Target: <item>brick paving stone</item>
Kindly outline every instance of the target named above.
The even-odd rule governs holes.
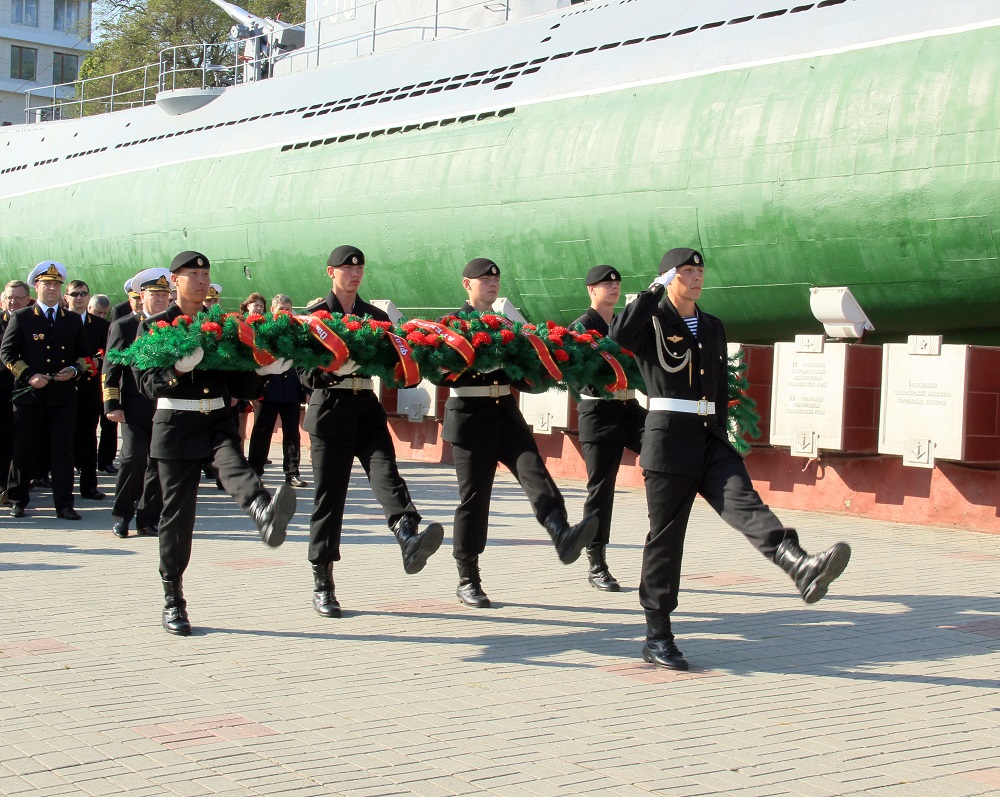
[[[995,701],[1000,600],[994,588],[1000,536],[782,511],[812,551],[843,537],[855,546],[856,558],[822,603],[804,606],[789,581],[698,501],[692,513],[675,631],[695,670],[683,675],[655,670],[638,659],[643,630],[636,594],[646,519],[642,491],[619,490],[609,557],[625,591],[606,595],[588,587],[585,563],[560,566],[515,482],[505,472],[497,478],[490,542],[482,559],[484,584],[498,608],[480,612],[460,606],[453,597],[456,577],[448,543],[417,577],[403,575],[398,552],[360,471],[352,482],[337,589],[346,610],[343,620],[320,619],[310,608],[311,580],[305,556],[310,490],[304,491],[284,547],[264,549],[233,502],[206,483],[186,591],[197,633],[184,640],[161,632],[156,544],[114,539],[107,531],[107,507],[85,507],[85,520],[70,532],[37,518],[18,528],[0,528],[0,649],[19,653],[0,658],[0,794],[256,795],[393,795],[527,797],[668,794],[672,797],[817,797],[859,795],[959,797],[996,793],[1000,740]],[[457,493],[452,469],[401,464],[421,513],[449,524]],[[88,618],[73,606],[51,608],[51,594],[75,578],[87,584]],[[172,749],[135,729],[153,727],[203,743]],[[578,517],[584,494],[579,484],[566,484],[570,515]],[[908,565],[886,573],[883,560]]]

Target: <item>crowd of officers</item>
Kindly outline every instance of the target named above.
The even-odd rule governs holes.
[[[102,358],[106,350],[123,349],[160,322],[194,315],[219,301],[222,287],[210,281],[209,257],[189,250],[176,256],[168,268],[145,269],[125,284],[128,300],[114,307],[55,261],[40,262],[25,281],[8,282],[2,298],[0,473],[9,473],[3,499],[14,517],[24,517],[32,486],[50,485],[58,519],[80,520],[74,506],[74,467],[82,499],[104,500],[97,488],[97,470],[113,471],[118,428],[122,440],[112,512],[112,532],[124,539],[134,520],[138,535],[159,537],[160,573],[164,591],[163,628],[176,635],[192,633],[181,582],[191,554],[199,482],[204,471],[252,518],[265,545],[280,546],[297,504],[294,488],[308,486],[300,475],[299,411],[308,402],[302,427],[310,436],[314,497],[309,527],[308,558],[313,571],[313,607],[322,617],[341,617],[332,568],[341,558],[341,539],[351,470],[358,459],[400,548],[405,573],[418,573],[443,542],[443,525],[423,522],[398,468],[387,417],[371,378],[350,359],[334,371],[297,371],[283,358],[248,373],[198,368],[205,353],[199,348],[167,368],[133,369]],[[591,306],[574,324],[575,329],[609,336],[634,353],[650,398],[647,411],[629,390],[609,396],[595,387],[583,390],[579,406],[579,438],[589,478],[582,520],[571,525],[561,493],[548,472],[512,390],[532,390],[500,369],[485,373],[470,369],[454,377],[443,423],[443,438],[451,444],[460,492],[452,529],[458,600],[473,608],[489,608],[478,561],[486,549],[493,482],[500,462],[516,477],[563,564],[570,564],[587,552],[589,583],[603,592],[621,589],[607,563],[616,476],[626,447],[641,456],[651,526],[644,547],[639,595],[647,623],[642,659],[662,667],[683,670],[689,665],[675,643],[669,617],[677,606],[684,538],[694,497],[699,495],[760,552],[792,576],[805,603],[819,601],[848,564],[851,549],[842,542],[811,556],[755,493],[743,461],[728,440],[727,344],[722,322],[697,306],[704,284],[705,260],[695,249],[668,250],[654,282],[617,316],[622,274],[610,265],[594,266],[585,277]],[[352,314],[389,322],[386,313],[360,297],[366,257],[356,246],[338,246],[326,261],[330,291],[303,311]],[[463,269],[460,280],[468,300],[453,312],[492,312],[500,290],[501,268],[489,258],[474,258]],[[285,480],[272,495],[261,482],[275,422],[280,417],[283,431],[282,464]],[[247,458],[241,428],[251,401],[257,411]],[[254,293],[239,308],[246,315],[267,312],[266,298]],[[269,310],[293,312],[290,297],[277,295]]]

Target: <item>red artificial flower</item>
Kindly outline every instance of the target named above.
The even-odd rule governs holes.
[[[537,327],[535,325],[528,323],[527,323],[523,325],[523,329],[530,331],[537,331]]]
[[[160,320],[156,322],[156,326],[159,328],[166,328],[170,326],[170,323],[164,320]]]
[[[471,342],[474,347],[492,344],[492,338],[484,332],[476,332],[472,337]]]
[[[564,345],[564,340],[562,336],[556,335],[551,335],[550,333],[549,340],[550,343],[560,347]]]
[[[550,323],[549,329],[550,331],[550,337],[555,336],[561,337],[565,336],[568,332],[567,328]]]
[[[357,320],[345,320],[345,326],[348,330],[353,331],[359,331],[362,327],[362,323]]]
[[[585,343],[592,343],[594,339],[592,335],[588,333],[582,333],[575,336],[578,341]]]
[[[246,321],[250,324],[256,324],[260,322],[265,320],[265,316],[261,314],[257,313],[252,313],[247,317]]]
[[[419,328],[412,322],[406,322],[400,326],[404,332],[409,333]]]
[[[222,318],[227,319],[232,317],[243,318],[239,312],[231,311],[223,314]]]
[[[327,320],[332,318],[330,311],[320,309],[322,310],[317,310],[312,313],[313,317],[323,320]]]
[[[513,341],[515,337],[515,333],[511,330],[507,329],[500,330],[500,335],[501,343],[505,345]]]
[[[414,328],[406,334],[406,340],[415,345],[419,345],[423,343],[423,334],[418,330]]]
[[[175,327],[179,326],[183,323],[185,325],[189,325],[193,320],[190,316],[186,315],[181,315],[174,319],[173,324]]]
[[[569,354],[563,349],[557,349],[553,354],[555,359],[561,362],[565,362],[570,359]]]
[[[373,319],[369,319],[368,322],[369,327],[374,330],[382,329],[385,330],[391,329],[392,325],[391,322],[381,321],[377,321]]]
[[[469,322],[463,319],[459,319],[459,328],[462,333],[468,333],[471,328]]]
[[[629,350],[623,347],[621,349],[623,354],[629,357],[634,358],[634,353]]]
[[[206,321],[201,324],[200,329],[203,333],[215,336],[217,340],[221,338],[223,331],[221,324],[211,321]]]
[[[489,328],[493,329],[497,329],[501,326],[501,322],[499,318],[495,315],[491,314],[486,314],[481,317],[481,319]]]

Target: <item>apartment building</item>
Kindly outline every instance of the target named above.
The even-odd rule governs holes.
[[[89,0],[0,0],[0,124],[19,124],[25,122],[25,94],[27,90],[75,80],[81,63],[91,47],[91,4]],[[47,104],[46,100],[39,98],[37,104]]]

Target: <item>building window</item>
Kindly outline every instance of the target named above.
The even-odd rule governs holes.
[[[23,47],[12,44],[11,51],[11,78],[17,80],[25,80],[32,81],[36,80],[37,53],[37,49]]]
[[[12,22],[20,24],[38,27],[38,0],[12,0]]]
[[[80,4],[79,0],[55,0],[54,11],[54,26],[55,30],[70,32],[75,32],[79,26],[80,18]]]
[[[71,54],[55,52],[53,64],[53,84],[69,83],[74,81],[78,78],[79,62],[79,57]]]

